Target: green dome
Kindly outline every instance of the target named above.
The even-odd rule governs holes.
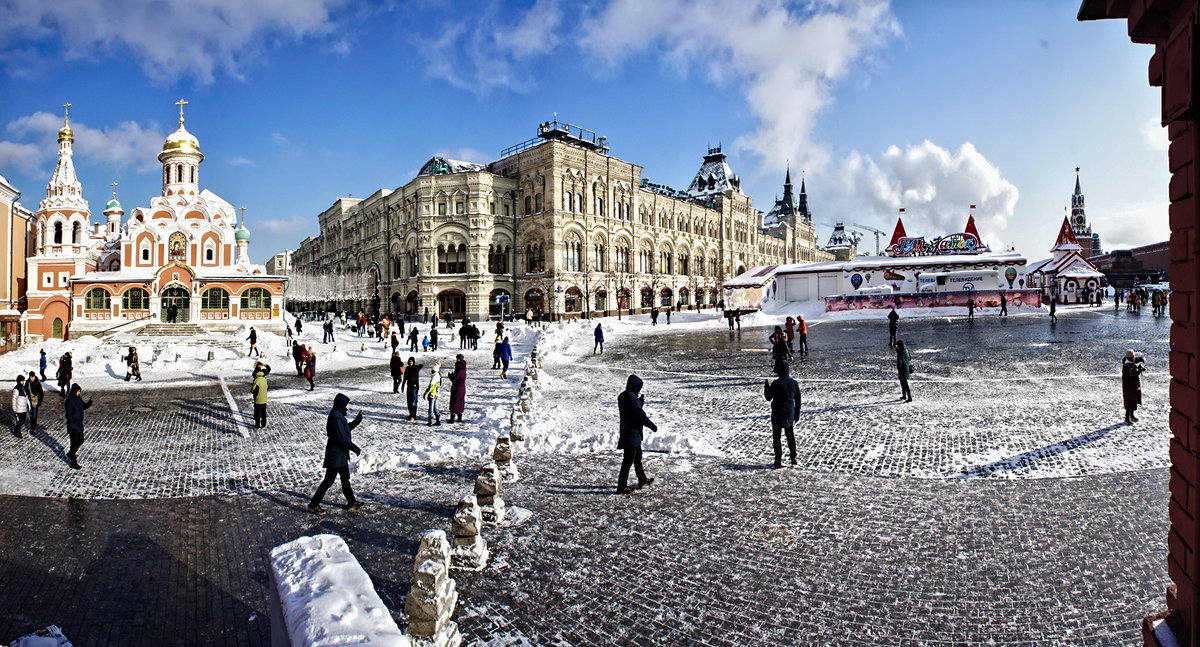
[[[235,233],[235,241],[250,241],[250,233],[248,229],[243,228],[239,228]]]
[[[122,210],[122,207],[118,200],[114,198],[107,203],[106,207],[106,211],[113,210]]]

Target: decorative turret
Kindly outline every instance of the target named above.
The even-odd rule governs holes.
[[[728,191],[740,192],[740,178],[733,173],[720,146],[713,148],[709,148],[701,166],[686,192],[694,197],[704,197],[718,195]]]
[[[241,214],[241,222],[238,228],[235,232],[236,256],[235,263],[240,264],[249,263],[248,250],[248,246],[250,239],[250,232],[245,226],[244,217],[245,207],[239,207]]]
[[[198,139],[185,129],[184,107],[188,102],[182,99],[175,104],[179,106],[178,129],[167,137],[157,159],[163,164],[163,195],[196,195],[198,191],[198,167],[205,157],[201,154]]]
[[[64,125],[58,132],[58,161],[46,189],[46,197],[41,201],[36,215],[37,253],[41,255],[52,251],[56,255],[79,253],[79,247],[64,247],[81,245],[89,228],[88,222],[90,211],[87,201],[82,197],[82,188],[73,165],[73,133],[69,121],[69,108],[73,105],[67,102],[64,106]]]
[[[112,197],[103,212],[106,218],[105,235],[106,239],[110,240],[114,240],[119,236],[121,219],[125,212],[117,198],[116,191],[118,183],[112,182]]]
[[[793,185],[791,181],[789,165],[786,171],[782,199],[777,199],[774,206],[764,217],[763,222],[764,226],[770,226],[778,223],[787,218],[802,217],[806,223],[811,221],[811,215],[808,210],[806,190],[803,178],[801,190],[798,201],[793,194]]]

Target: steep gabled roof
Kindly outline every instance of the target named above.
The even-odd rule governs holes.
[[[907,236],[904,226],[902,222],[902,218],[898,217],[896,225],[888,246],[896,245],[900,239]]]
[[[1062,225],[1055,244],[1051,251],[1062,251],[1074,249],[1082,249],[1070,225],[1068,218],[1064,217]]]
[[[969,215],[964,231],[966,233],[973,235],[982,242],[981,236],[980,236],[978,231],[974,220],[973,215]]]

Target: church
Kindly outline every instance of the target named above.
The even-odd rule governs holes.
[[[209,190],[199,188],[201,153],[199,140],[184,127],[184,101],[179,101],[178,129],[167,137],[157,158],[162,165],[162,195],[152,197],[148,206],[134,208],[127,216],[115,193],[103,211],[104,223],[93,225],[72,160],[74,138],[67,111],[58,138],[58,161],[34,218],[32,252],[27,262],[27,309],[21,317],[25,339],[65,339],[83,335],[134,331],[146,323],[193,324],[179,331],[231,331],[246,323],[266,329],[283,328],[282,312],[287,277],[268,275],[264,266],[250,263],[248,249],[251,235],[230,204]]]

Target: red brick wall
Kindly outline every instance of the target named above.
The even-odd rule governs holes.
[[[1127,18],[1129,37],[1135,42],[1155,45],[1148,69],[1149,84],[1162,87],[1162,123],[1167,126],[1170,143],[1168,159],[1171,176],[1169,187],[1171,233],[1169,263],[1171,288],[1170,315],[1173,320],[1170,337],[1170,452],[1168,570],[1172,584],[1166,593],[1166,605],[1175,612],[1169,623],[1176,631],[1181,644],[1200,647],[1200,631],[1196,631],[1200,585],[1200,524],[1200,400],[1196,391],[1200,386],[1200,325],[1200,302],[1196,286],[1200,277],[1200,194],[1200,167],[1195,156],[1200,143],[1200,100],[1194,76],[1200,0],[1084,0],[1079,11],[1079,19]],[[1148,632],[1149,622],[1143,624],[1146,645],[1156,644]]]

